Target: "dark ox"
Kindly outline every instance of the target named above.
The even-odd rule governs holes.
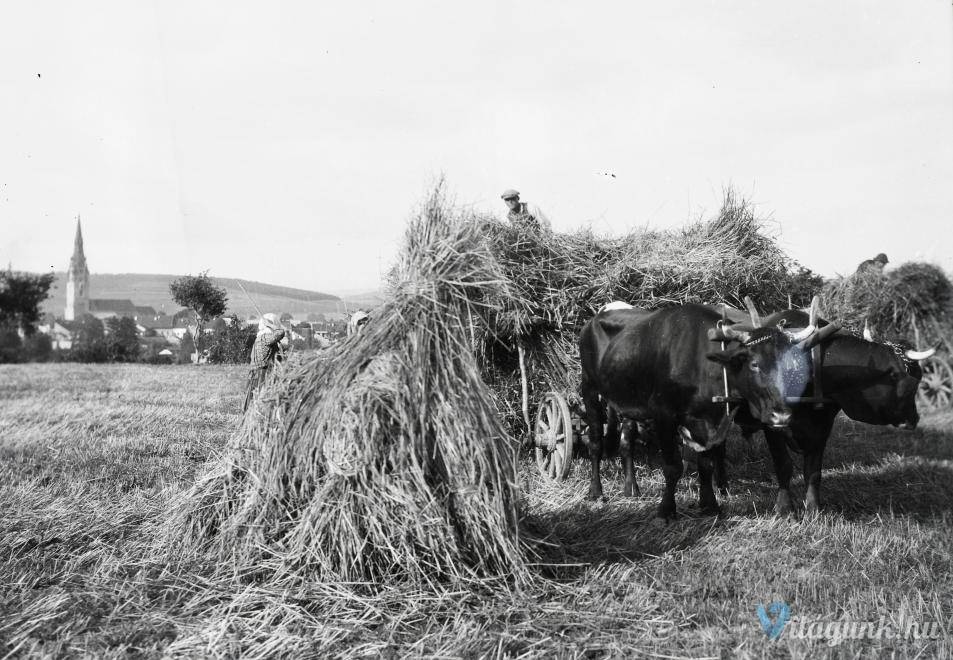
[[[592,475],[588,498],[601,498],[600,462],[603,454],[604,403],[624,419],[654,421],[667,486],[658,511],[659,518],[672,518],[675,514],[675,490],[683,469],[676,435],[680,432],[702,450],[699,456],[699,494],[701,510],[711,514],[720,511],[710,481],[714,467],[711,449],[723,443],[727,422],[724,404],[712,404],[712,396],[724,394],[723,366],[730,394],[745,399],[748,416],[770,428],[784,428],[792,414],[784,399],[785,369],[797,368],[801,361],[788,366],[790,355],[802,353],[796,345],[814,331],[811,327],[796,335],[772,326],[748,331],[724,329],[725,339],[736,344],[719,351],[708,336],[721,319],[718,311],[699,305],[688,305],[651,312],[634,309],[614,309],[598,313],[583,329],[579,340],[582,369],[581,391],[587,414]],[[623,457],[626,479],[624,495],[633,495],[632,438]]]
[[[929,358],[935,350],[915,351],[904,345],[876,343],[842,331],[827,335],[819,345],[821,391],[826,404],[803,403],[792,406],[793,413],[787,429],[776,429],[764,424],[752,415],[739,414],[737,420],[747,437],[761,429],[764,433],[774,465],[779,488],[775,509],[778,513],[789,513],[793,507],[790,483],[793,469],[788,447],[803,455],[803,470],[806,487],[805,510],[814,512],[819,508],[822,458],[837,413],[842,410],[850,419],[876,425],[891,425],[914,430],[919,420],[915,399],[922,373],[918,360]],[[764,322],[765,326],[794,328],[808,324],[808,314],[798,310],[787,310],[768,317]],[[809,380],[805,392],[807,396],[814,396],[814,383]],[[823,335],[826,322],[818,320],[819,335]]]

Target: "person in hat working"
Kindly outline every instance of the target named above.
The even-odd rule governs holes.
[[[874,274],[881,275],[885,265],[889,262],[887,257],[884,253],[880,253],[873,258],[863,261],[857,268],[856,274],[860,275],[869,274]]]
[[[264,382],[269,372],[275,363],[281,360],[284,349],[288,348],[289,342],[286,332],[281,326],[277,315],[273,313],[265,313],[259,321],[258,332],[251,353],[250,362],[251,366],[243,408],[243,412],[247,410],[256,393]]]
[[[514,226],[527,227],[537,231],[544,230],[548,232],[552,231],[551,225],[548,219],[536,205],[531,205],[520,201],[520,193],[513,189],[507,189],[502,193],[501,197],[509,209],[507,217]]]

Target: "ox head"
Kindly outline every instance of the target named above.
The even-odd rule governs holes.
[[[791,415],[791,410],[786,401],[787,396],[801,396],[810,374],[808,358],[804,348],[806,340],[815,332],[815,328],[810,326],[794,332],[775,327],[739,328],[729,326],[719,328],[709,333],[710,338],[736,342],[723,350],[709,353],[707,358],[723,365],[733,386],[748,403],[750,413],[754,418],[771,427],[780,428],[787,426]]]
[[[854,360],[858,368],[854,386],[837,394],[836,400],[850,418],[862,422],[881,425],[892,425],[906,429],[915,429],[919,421],[919,416],[916,406],[916,396],[923,373],[919,362],[932,356],[937,347],[922,351],[913,349],[905,342],[876,342],[865,327],[864,342],[848,356]]]

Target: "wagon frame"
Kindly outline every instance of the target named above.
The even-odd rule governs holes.
[[[916,398],[917,410],[935,411],[953,408],[953,341],[948,333],[943,331],[936,319],[931,319],[935,333],[939,340],[935,354],[921,362],[922,376]],[[920,332],[915,320],[912,324],[916,345],[920,346]]]

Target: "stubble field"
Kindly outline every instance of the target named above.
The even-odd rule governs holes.
[[[22,365],[0,367],[0,656],[175,656],[316,657],[395,656],[456,657],[690,657],[830,655],[865,658],[876,652],[904,657],[953,657],[953,413],[927,415],[915,433],[839,421],[824,464],[824,513],[810,518],[778,518],[771,514],[775,491],[771,467],[760,439],[750,447],[733,437],[729,446],[732,492],[719,519],[698,515],[693,478],[683,477],[679,500],[682,516],[667,527],[652,524],[662,481],[658,470],[639,469],[642,498],[622,499],[620,475],[615,463],[603,473],[608,503],[585,503],[589,467],[580,460],[565,484],[544,483],[527,461],[519,472],[526,526],[547,535],[552,551],[538,567],[540,581],[524,593],[495,588],[433,597],[394,589],[373,607],[324,611],[302,593],[279,593],[244,576],[216,580],[201,558],[171,558],[160,533],[168,508],[185,492],[239,424],[245,368],[60,365]],[[756,611],[759,605],[786,602],[792,619],[776,641],[769,639]],[[881,639],[835,639],[845,622],[874,622]]]

